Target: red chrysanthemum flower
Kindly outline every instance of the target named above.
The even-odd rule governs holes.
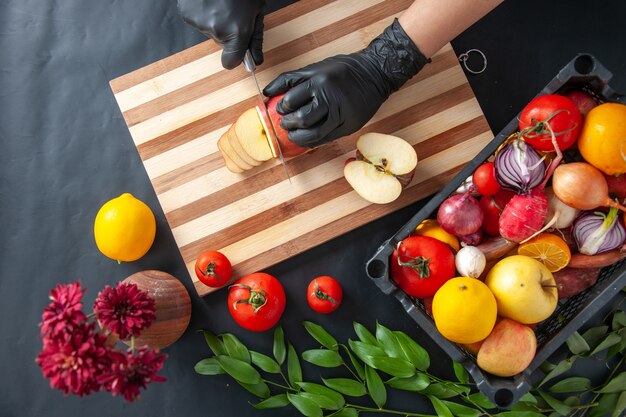
[[[132,402],[140,397],[140,389],[145,389],[147,385],[153,382],[162,382],[167,380],[163,376],[157,375],[158,371],[163,367],[167,354],[160,354],[157,350],[147,347],[142,347],[133,353],[132,349],[128,349],[126,353],[115,351],[110,352],[111,358],[111,365],[98,379],[105,390],[111,392],[113,396],[122,395],[127,401]]]
[[[156,319],[155,312],[155,300],[149,296],[146,292],[139,290],[136,284],[130,284],[119,282],[115,288],[112,288],[108,285],[99,293],[94,305],[94,310],[101,324],[110,331],[119,335],[120,339],[125,340],[132,336],[138,336],[142,330],[146,328]]]
[[[71,329],[78,326],[86,320],[86,317],[82,310],[83,307],[82,300],[85,290],[81,288],[80,282],[66,284],[58,284],[55,288],[50,291],[50,297],[51,302],[44,310],[42,317],[42,322],[40,323],[42,336],[56,337],[61,332],[71,331]]]
[[[48,336],[44,337],[44,347],[35,360],[41,368],[44,377],[50,380],[51,387],[63,391],[66,396],[70,393],[82,396],[98,391],[101,386],[97,378],[109,365],[109,350],[105,346],[106,337],[95,332],[95,323],[82,322],[72,327],[71,331],[59,332],[53,337]]]

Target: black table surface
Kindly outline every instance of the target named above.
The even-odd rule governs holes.
[[[204,38],[183,23],[176,12],[175,0],[0,0],[0,296],[2,335],[0,339],[0,416],[109,416],[116,415],[183,416],[298,415],[293,408],[257,412],[247,404],[254,399],[227,376],[203,377],[194,373],[193,364],[210,353],[197,329],[208,328],[215,332],[233,332],[256,351],[271,352],[272,332],[256,334],[238,328],[227,312],[225,289],[201,299],[196,296],[165,219],[108,84],[110,80],[201,42]],[[99,289],[144,269],[157,269],[176,275],[192,294],[193,312],[188,332],[166,352],[170,355],[162,372],[169,381],[152,385],[135,405],[102,393],[83,398],[67,397],[49,388],[34,360],[41,346],[37,328],[50,289],[57,283],[80,279],[88,288],[85,305],[91,305]],[[498,132],[577,52],[590,52],[615,74],[611,83],[616,91],[626,92],[626,2],[617,0],[595,2],[569,1],[508,1],[452,42],[457,55],[473,47],[484,51],[489,65],[482,75],[467,75],[493,132]],[[299,351],[315,345],[299,324],[304,320],[318,321],[343,341],[352,336],[352,321],[356,319],[372,329],[377,320],[391,328],[406,331],[428,349],[433,359],[433,373],[451,377],[451,361],[405,314],[398,302],[384,295],[365,277],[364,264],[381,242],[408,220],[424,202],[419,202],[268,269],[284,283],[289,303],[280,324]],[[96,211],[106,201],[128,191],[149,204],[157,218],[157,238],[149,254],[137,262],[119,265],[100,254],[95,246],[92,228]],[[337,312],[326,316],[313,313],[305,303],[305,287],[311,278],[326,274],[338,277],[345,290],[345,302]],[[427,399],[418,395],[394,393],[390,398],[390,407],[432,413]],[[582,370],[595,379],[605,375],[602,365]],[[319,377],[319,370],[305,367],[305,374],[314,381]],[[288,1],[269,1],[269,11],[287,5]]]

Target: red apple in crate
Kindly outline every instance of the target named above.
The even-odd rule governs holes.
[[[563,94],[563,95],[573,101],[578,108],[581,114],[584,118],[588,112],[592,109],[598,105],[594,98],[589,94],[584,91],[580,90],[573,90]]]
[[[287,131],[280,126],[280,122],[283,116],[276,111],[276,105],[285,94],[272,97],[266,102],[267,114],[263,108],[258,105],[256,108],[267,135],[270,140],[270,146],[275,157],[278,157],[279,153],[275,146],[275,142],[271,139],[274,137],[274,132],[269,123],[270,119],[276,133],[276,139],[279,144],[284,157],[293,157],[301,154],[309,150],[309,148],[301,147],[289,140]]]
[[[411,145],[403,139],[389,135],[377,133],[366,133],[357,140],[356,147],[356,160],[347,163],[344,167],[344,176],[351,186],[361,197],[370,202],[378,204],[390,203],[399,197],[403,188],[407,186],[411,181],[417,165],[417,154]]]
[[[612,175],[604,174],[608,187],[610,197],[619,199],[622,205],[626,200],[626,174],[616,175]]]
[[[506,377],[514,376],[527,368],[535,356],[537,344],[535,333],[530,327],[510,319],[505,318],[498,322],[490,333],[480,346],[477,356],[477,364],[483,370],[497,376]]]

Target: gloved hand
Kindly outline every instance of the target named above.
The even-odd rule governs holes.
[[[223,67],[227,69],[236,68],[242,61],[247,49],[251,50],[252,57],[257,65],[263,62],[262,44],[263,40],[263,15],[262,10],[265,0],[178,0],[178,10],[184,21],[208,37],[214,40],[223,46],[223,50],[221,58]]]
[[[289,139],[300,146],[315,147],[338,138],[355,132],[368,122],[387,98],[420,70],[429,61],[418,49],[396,20],[376,38],[362,51],[348,55],[338,55],[310,65],[298,70],[284,73],[270,83],[263,91],[265,95],[271,97],[286,92],[285,96],[277,105],[276,110],[283,116],[280,126],[287,130]]]

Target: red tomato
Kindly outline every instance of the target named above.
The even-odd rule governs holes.
[[[309,305],[314,311],[325,314],[335,311],[341,304],[343,295],[342,288],[338,281],[329,276],[320,276],[311,281],[307,289],[307,301]]]
[[[493,162],[486,162],[479,166],[475,171],[473,175],[472,182],[476,186],[479,193],[484,196],[490,196],[496,194],[501,188],[496,178],[495,173],[495,168]]]
[[[284,311],[286,302],[285,292],[280,282],[274,277],[268,274],[261,272],[257,272],[243,277],[234,283],[230,288],[228,296],[228,307],[231,314],[235,321],[242,327],[248,330],[260,332],[270,329],[277,323]]]
[[[199,280],[206,285],[212,287],[222,287],[230,280],[232,273],[232,265],[225,255],[217,251],[204,251],[198,258],[195,264],[195,273]]]
[[[492,196],[482,196],[479,202],[484,214],[484,219],[482,225],[482,227],[485,233],[491,236],[499,236],[499,219],[502,211],[508,202],[516,193],[506,190],[502,190]]]
[[[580,112],[572,100],[563,96],[551,94],[536,97],[523,109],[520,116],[519,127],[522,138],[534,148],[540,151],[554,151],[550,132],[550,128],[555,135],[558,146],[562,150],[568,149],[576,142],[581,127],[582,119]]]
[[[436,292],[446,281],[455,276],[455,266],[453,253],[449,246],[439,240],[426,236],[410,236],[399,243],[397,249],[393,251],[391,262],[391,277],[405,293],[417,298],[433,297]]]

